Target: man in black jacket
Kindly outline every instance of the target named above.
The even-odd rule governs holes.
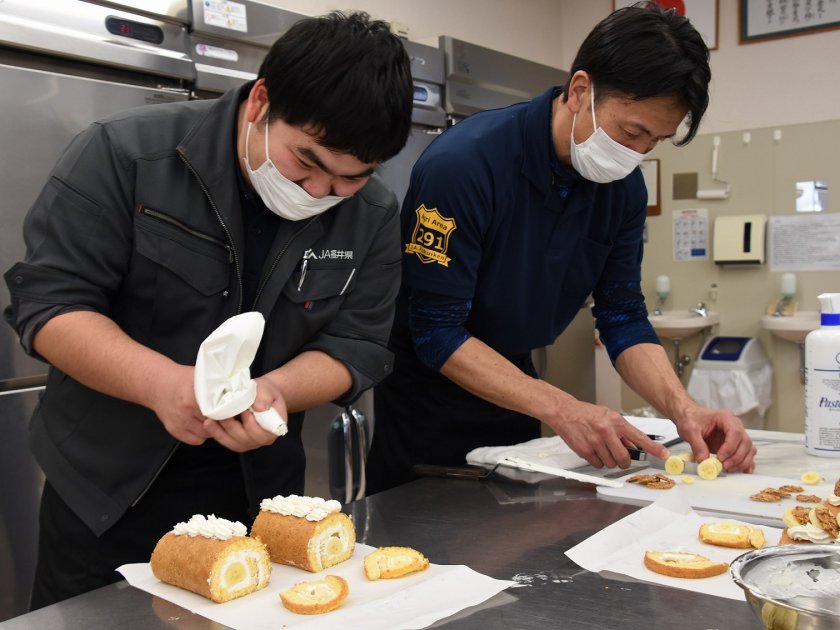
[[[141,107],[95,123],[73,141],[59,161],[25,222],[26,257],[5,274],[13,300],[5,315],[28,352],[51,363],[48,385],[31,422],[32,448],[47,478],[41,505],[39,555],[32,607],[37,608],[118,580],[117,566],[147,560],[159,536],[194,514],[213,514],[250,525],[261,498],[302,492],[305,460],[300,435],[303,410],[324,402],[349,402],[390,372],[392,356],[386,347],[399,280],[399,223],[396,199],[372,173],[378,164],[399,152],[408,137],[412,100],[409,58],[388,25],[362,14],[332,15],[298,21],[270,50],[255,81],[213,100]],[[256,412],[272,407],[289,422],[289,434],[281,438],[261,428],[250,411],[219,422],[202,417],[194,393],[194,365],[199,345],[221,322],[243,311],[259,311],[267,324],[251,373],[257,380]]]

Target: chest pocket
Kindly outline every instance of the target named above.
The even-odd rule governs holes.
[[[232,251],[226,243],[216,238],[191,229],[168,215],[149,209],[143,209],[135,219],[135,239],[136,249],[139,254],[165,268],[205,296],[211,296],[224,290],[229,285],[229,269],[232,262]]]
[[[342,264],[311,261],[305,269],[297,269],[292,275],[289,281],[284,288],[284,295],[293,302],[302,303],[309,301],[322,300],[333,297],[345,296],[351,292],[355,285],[357,268],[352,262]]]

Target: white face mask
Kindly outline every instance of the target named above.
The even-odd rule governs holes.
[[[586,140],[580,144],[576,144],[574,138],[574,128],[576,120],[576,113],[573,119],[573,124],[571,136],[571,157],[572,165],[577,172],[586,179],[598,183],[607,183],[625,178],[644,159],[645,154],[639,153],[615,141],[601,128],[596,125],[594,110],[594,86],[591,90],[591,102],[594,133]]]
[[[246,169],[253,187],[270,210],[282,218],[293,221],[297,221],[321,214],[344,199],[345,197],[330,195],[320,198],[312,197],[303,188],[287,178],[276,167],[271,160],[268,153],[268,122],[265,131],[265,148],[266,158],[263,164],[256,170],[251,169],[248,157],[248,151],[249,139],[252,123],[249,122],[246,134],[245,161]]]

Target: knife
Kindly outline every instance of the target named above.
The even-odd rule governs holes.
[[[591,475],[576,472],[556,467],[531,462],[517,458],[511,458],[509,457],[498,462],[503,466],[509,467],[531,472],[536,472],[553,475],[585,483],[589,483],[616,488],[624,487],[624,483]]]

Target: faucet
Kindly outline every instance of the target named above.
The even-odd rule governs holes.
[[[662,309],[664,305],[665,301],[665,297],[658,297],[654,310],[653,314],[656,316],[662,316]]]
[[[784,314],[784,310],[788,305],[792,299],[791,296],[785,295],[778,302],[774,313],[774,317],[782,317]]]
[[[701,302],[696,306],[688,309],[689,313],[695,314],[701,317],[707,317],[707,310],[706,306],[704,302]]]

